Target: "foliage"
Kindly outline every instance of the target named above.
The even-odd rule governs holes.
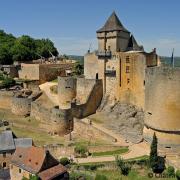
[[[166,170],[166,174],[170,177],[171,177],[175,176],[175,170],[173,166],[169,166]]]
[[[63,157],[60,159],[60,163],[65,166],[66,165],[70,163],[70,161],[67,157]]]
[[[151,168],[154,173],[161,173],[163,172],[165,167],[165,163],[164,158],[158,156],[157,147],[158,141],[155,133],[154,132],[153,139],[151,145],[150,155],[149,159],[150,165]]]
[[[117,165],[120,169],[122,174],[126,176],[128,175],[131,169],[130,163],[129,165],[127,162],[125,162],[121,157],[120,159],[117,155],[116,159],[116,163]]]
[[[83,145],[77,145],[74,149],[75,153],[82,155],[86,155],[84,154],[88,152],[88,151],[87,147]]]
[[[128,148],[126,146],[125,148],[121,148],[113,151],[108,151],[100,152],[96,152],[92,153],[92,156],[102,156],[111,155],[115,155],[124,153],[128,152]]]
[[[176,172],[176,176],[177,180],[180,180],[180,170],[177,170]]]
[[[25,177],[22,178],[22,180],[38,180],[39,179],[38,176],[34,175],[30,175],[29,179]]]
[[[76,63],[76,64],[73,71],[74,75],[78,75],[78,76],[83,74],[84,68],[82,64],[78,63]]]
[[[2,87],[4,88],[8,88],[14,85],[15,85],[15,80],[14,79],[9,77],[5,77],[3,81],[2,82]]]
[[[68,179],[73,180],[83,179],[87,180],[91,180],[94,178],[92,176],[84,172],[85,173],[79,172],[71,172],[70,174],[70,178]]]
[[[95,180],[108,180],[108,179],[105,175],[101,174],[96,174]]]
[[[25,35],[22,36],[17,38],[10,34],[5,33],[3,30],[0,30],[0,64],[12,64],[14,60],[15,61],[27,61],[39,59],[41,57],[48,58],[52,56],[51,53],[55,56],[59,55],[58,54],[58,52],[54,45],[52,41],[48,39],[34,39],[29,36]]]

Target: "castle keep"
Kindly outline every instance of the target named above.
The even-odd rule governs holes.
[[[175,147],[179,146],[180,138],[180,123],[178,123],[180,118],[180,105],[179,98],[180,100],[179,87],[180,81],[179,77],[180,69],[178,68],[163,67],[159,66],[159,59],[156,53],[156,49],[149,53],[145,52],[143,46],[138,45],[138,44],[134,37],[122,24],[115,13],[114,11],[103,27],[97,31],[98,46],[98,50],[94,52],[88,51],[84,58],[84,74],[86,79],[102,79],[103,85],[103,101],[106,101],[110,103],[115,102],[134,105],[142,109],[145,113],[145,119],[144,138],[148,141],[150,141],[155,131],[159,140],[159,144],[165,147]]]

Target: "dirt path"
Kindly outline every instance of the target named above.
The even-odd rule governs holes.
[[[125,154],[123,154],[120,156],[124,159],[127,159],[134,158],[146,155],[149,155],[149,146],[146,142],[142,142],[138,144],[127,143],[120,135],[118,135],[111,131],[103,127],[99,124],[93,122],[92,126],[93,126],[108,134],[113,137],[117,139],[117,142],[115,144],[122,146],[129,146],[129,152]],[[100,162],[112,161],[116,160],[114,156],[104,156],[102,157],[93,157],[81,158],[77,158],[76,157],[75,162],[80,163]],[[88,118],[86,118],[82,120],[83,122],[87,123],[89,122]]]
[[[47,82],[43,84],[42,84],[39,86],[40,88],[48,97],[55,105],[58,105],[58,96],[56,94],[52,94],[50,91],[50,87],[54,85],[58,85],[57,84],[56,82]]]

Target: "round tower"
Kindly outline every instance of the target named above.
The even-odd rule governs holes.
[[[58,91],[59,107],[61,109],[69,109],[71,107],[71,103],[72,101],[76,96],[76,79],[71,77],[58,77]]]
[[[162,67],[156,67],[152,68],[146,68],[146,75],[145,98],[145,120],[144,137],[147,141],[151,142],[152,137],[154,132],[156,133],[158,139],[159,145],[163,146],[167,148],[171,148],[180,147],[180,103],[180,68]]]

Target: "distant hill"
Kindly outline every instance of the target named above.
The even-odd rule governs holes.
[[[160,55],[161,63],[166,66],[170,66],[171,64],[171,57],[161,56]],[[180,57],[174,57],[175,63],[175,67],[180,67]]]
[[[84,64],[84,56],[72,55],[68,55],[68,58],[71,59],[78,61],[80,64]]]

